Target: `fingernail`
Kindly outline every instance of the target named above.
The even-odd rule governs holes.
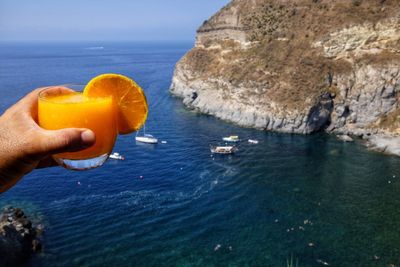
[[[86,130],[81,133],[81,144],[84,146],[91,146],[95,141],[95,135],[93,131],[89,130]]]

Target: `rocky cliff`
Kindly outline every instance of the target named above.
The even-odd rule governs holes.
[[[381,150],[390,152],[393,138],[399,144],[400,126],[399,94],[400,88],[400,3],[396,0],[233,0],[198,29],[195,47],[177,63],[170,92],[180,97],[188,107],[248,127],[291,133],[309,133],[320,131],[351,134],[368,138],[379,145]],[[382,146],[383,138],[387,144]]]
[[[29,258],[33,252],[37,252],[41,250],[41,244],[38,238],[41,234],[43,230],[43,226],[41,225],[33,226],[31,220],[29,220],[22,210],[18,208],[6,207],[0,215],[0,266],[5,267],[14,267],[23,265]]]

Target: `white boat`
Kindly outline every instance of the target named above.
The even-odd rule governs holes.
[[[223,137],[222,140],[226,142],[239,142],[240,140],[238,136],[230,136],[228,137]]]
[[[234,146],[211,146],[210,149],[212,153],[221,154],[232,154],[238,151],[238,149]]]
[[[115,152],[111,154],[110,153],[109,158],[119,160],[124,160],[125,158],[117,152]]]
[[[248,142],[252,144],[257,144],[260,142],[258,140],[252,139],[248,139]]]
[[[158,143],[158,139],[153,136],[149,134],[145,134],[144,136],[136,136],[135,139],[136,141],[144,143],[152,144],[156,144]]]
[[[157,144],[159,140],[150,134],[146,134],[146,130],[144,125],[143,129],[144,133],[143,136],[137,135],[139,134],[139,130],[136,134],[135,140],[139,142],[150,144]]]

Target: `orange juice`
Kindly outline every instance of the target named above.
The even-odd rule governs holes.
[[[57,95],[44,95],[39,97],[38,108],[39,125],[43,128],[49,130],[54,130],[66,128],[87,128],[92,130],[96,136],[96,141],[93,146],[84,150],[77,152],[71,152],[58,154],[54,157],[73,160],[78,160],[94,158],[99,156],[108,154],[112,151],[117,135],[117,127],[116,108],[112,97],[90,98],[84,97],[81,93],[71,92],[64,92]]]

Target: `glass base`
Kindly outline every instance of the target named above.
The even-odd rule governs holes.
[[[104,154],[102,155],[94,158],[79,160],[66,159],[55,157],[54,158],[55,161],[60,165],[67,169],[74,170],[86,170],[95,168],[100,166],[104,164],[104,163],[108,158],[109,154]]]

